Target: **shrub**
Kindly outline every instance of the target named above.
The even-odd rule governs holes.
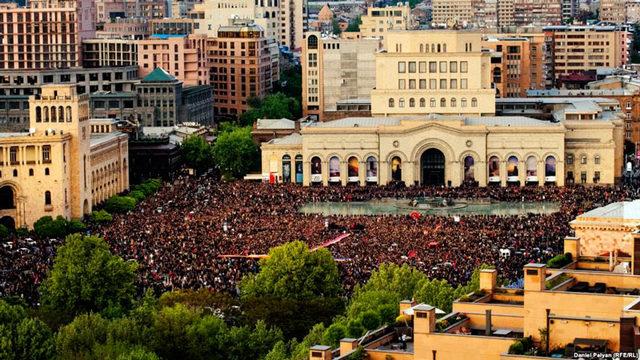
[[[0,239],[5,239],[9,237],[10,233],[9,229],[4,225],[0,224]]]
[[[547,263],[547,267],[552,268],[560,268],[565,266],[572,262],[572,256],[569,252],[565,254],[560,254],[550,259]]]
[[[29,236],[30,232],[30,231],[26,226],[22,226],[22,227],[16,229],[16,236],[20,237],[24,237]]]
[[[323,343],[328,344],[334,347],[338,345],[340,340],[346,336],[347,330],[345,326],[341,323],[334,323],[325,330],[323,334]]]
[[[134,209],[137,203],[136,199],[132,197],[128,196],[119,196],[117,195],[112,197],[107,200],[104,207],[108,212],[113,213],[125,213],[130,211]]]
[[[362,325],[366,330],[373,330],[377,328],[380,324],[380,317],[376,312],[372,310],[369,310],[359,315],[359,318]]]
[[[34,224],[34,230],[37,235],[41,238],[61,238],[67,235],[67,221],[62,216],[58,216],[55,220],[50,216],[44,216],[36,221]]]
[[[113,220],[113,216],[108,212],[104,209],[97,211],[93,211],[90,216],[91,221],[95,223],[107,223],[112,221]]]
[[[141,190],[133,190],[127,195],[133,198],[138,202],[144,200],[147,195]]]

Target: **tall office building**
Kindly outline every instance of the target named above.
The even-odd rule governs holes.
[[[19,7],[14,3],[0,3],[0,69],[22,69],[26,70],[76,67],[81,66],[81,41],[95,36],[95,6],[93,0],[58,1],[52,0],[46,1],[32,1],[25,7]]]
[[[159,67],[163,69],[186,85],[204,85],[209,83],[209,69],[206,56],[207,37],[203,35],[155,35],[147,39],[138,41],[137,53],[140,76],[143,77],[151,73],[154,69]]]

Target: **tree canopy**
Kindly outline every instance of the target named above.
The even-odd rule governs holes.
[[[196,135],[191,135],[183,141],[180,147],[184,161],[186,165],[199,171],[203,171],[208,169],[214,165],[214,159],[213,148],[202,136]]]
[[[259,98],[248,99],[249,109],[240,116],[240,123],[243,125],[251,125],[258,119],[264,118],[271,119],[277,119],[284,118],[291,119],[300,114],[300,102],[295,98],[289,97],[280,92],[268,95],[261,99]]]
[[[236,127],[220,133],[213,147],[213,153],[216,163],[220,170],[226,177],[237,178],[244,176],[253,166],[258,159],[258,149],[251,136],[251,126],[239,128]]]
[[[76,315],[87,312],[118,311],[129,308],[133,302],[135,291],[134,281],[137,264],[112,255],[105,241],[101,238],[93,236],[83,236],[79,234],[74,234],[67,237],[64,244],[59,247],[51,270],[40,288],[41,296],[41,301],[45,309],[58,314],[63,318],[71,318]]]

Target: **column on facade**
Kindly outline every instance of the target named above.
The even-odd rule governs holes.
[[[500,161],[500,183],[502,187],[505,187],[507,184],[507,156]]]
[[[362,158],[360,159],[359,160],[359,172],[358,170],[359,184],[361,186],[365,186],[366,184],[366,175],[367,167],[366,158]]]
[[[322,165],[322,182],[323,186],[328,186],[329,170],[329,162],[326,160],[328,159],[321,159]]]

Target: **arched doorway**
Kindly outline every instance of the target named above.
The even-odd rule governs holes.
[[[8,230],[12,231],[15,230],[15,220],[10,216],[5,216],[1,218],[0,219],[0,224],[5,226]]]
[[[16,208],[15,203],[15,194],[13,188],[10,186],[4,186],[0,188],[0,210],[10,209],[14,209]]]
[[[439,149],[432,148],[425,151],[421,156],[420,163],[421,167],[422,181],[422,185],[444,185],[445,181],[445,159],[444,155]]]

